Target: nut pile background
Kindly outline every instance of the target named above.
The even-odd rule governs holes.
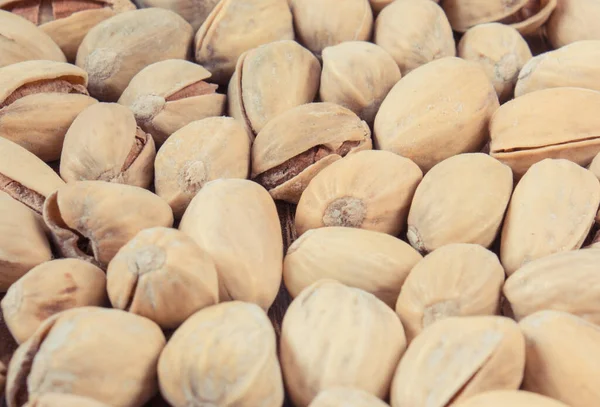
[[[0,390],[6,407],[599,407],[600,395],[600,0],[137,0],[0,0]]]

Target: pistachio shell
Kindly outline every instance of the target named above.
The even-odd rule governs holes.
[[[485,391],[506,389],[515,390],[519,388],[523,375],[525,360],[525,342],[517,324],[512,319],[496,316],[473,316],[469,317],[453,317],[441,320],[433,324],[425,330],[411,343],[399,364],[392,383],[391,400],[391,407],[408,406],[448,407]]]
[[[600,19],[600,4],[595,0],[560,0],[546,25],[546,32],[548,37],[554,48],[560,48],[575,41],[586,40],[600,40],[600,25],[597,24]]]
[[[348,387],[333,387],[322,391],[314,398],[309,407],[339,407],[343,405],[345,407],[390,407],[385,402],[369,393],[359,389]]]
[[[588,167],[588,169],[593,172],[600,181],[600,151],[594,158]]]
[[[194,32],[196,32],[204,22],[220,0],[138,0],[137,3],[140,7],[144,8],[157,7],[172,10],[184,18],[192,27]]]
[[[513,407],[568,407],[568,406],[554,399],[530,392],[519,390],[498,390],[479,394],[464,401],[456,405],[456,407],[504,407],[508,406]]]
[[[395,368],[406,347],[406,343],[401,323],[392,310],[373,295],[359,289],[348,287],[332,280],[321,280],[302,291],[292,302],[283,318],[280,353],[285,382],[292,402],[299,407],[307,407],[322,390],[339,386],[348,386],[362,390],[380,398],[386,397]]]
[[[6,323],[11,333],[18,343],[23,343],[32,336],[40,325],[47,319],[55,314],[68,309],[85,306],[103,306],[107,303],[106,288],[106,278],[103,271],[90,263],[76,259],[60,259],[43,263],[33,268],[11,286],[6,295],[1,301],[2,311]]]
[[[46,393],[38,397],[34,397],[27,402],[24,407],[109,407],[108,405],[90,398],[61,393]]]
[[[581,247],[593,224],[600,202],[600,184],[593,173],[568,160],[560,159],[546,159],[533,165],[517,185],[508,208],[501,236],[500,258],[507,274],[510,275],[530,261],[558,252],[574,250]]]
[[[12,336],[4,320],[2,313],[0,311],[0,396],[4,403],[5,386],[8,367],[11,358],[18,345]]]

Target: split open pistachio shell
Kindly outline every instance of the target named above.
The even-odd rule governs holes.
[[[519,390],[497,390],[479,394],[464,401],[456,405],[456,407],[504,407],[508,406],[513,407],[568,407],[567,405],[557,400],[531,392]]]
[[[323,390],[314,398],[309,407],[337,407],[341,406],[350,407],[388,407],[390,406],[380,399],[365,391],[350,387],[339,387],[334,387]]]
[[[106,404],[90,398],[57,392],[58,393],[46,393],[40,396],[32,397],[23,407],[111,407]]]
[[[137,4],[142,8],[158,7],[168,9],[175,12],[184,18],[192,27],[194,32],[197,31],[207,18],[210,13],[216,6],[220,0],[137,0]]]
[[[574,42],[584,40],[600,40],[600,26],[598,22],[600,19],[600,4],[595,0],[560,0],[546,25],[546,32],[549,39],[553,46],[557,49]]]

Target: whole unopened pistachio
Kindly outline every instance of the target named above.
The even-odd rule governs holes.
[[[168,9],[175,12],[184,18],[192,27],[194,32],[197,31],[207,18],[210,13],[216,6],[220,0],[137,0],[136,2],[140,7],[145,8],[156,7]]]
[[[383,399],[388,393],[394,370],[406,347],[404,332],[400,321],[391,309],[371,294],[359,289],[349,287],[332,280],[323,279],[306,288],[292,302],[283,319],[280,349],[280,358],[287,388],[294,406],[307,407],[321,391],[338,386],[351,386]]]
[[[277,116],[263,128],[254,141],[252,149],[252,178],[266,188],[274,199],[297,203],[302,193],[309,183],[323,168],[347,155],[372,147],[371,133],[367,124],[351,111],[333,103],[310,103],[293,108]]]
[[[221,178],[239,178],[244,179],[248,177],[250,165],[250,141],[240,122],[228,117],[212,117],[190,123],[177,131],[165,142],[158,152],[155,161],[155,188],[158,195],[167,201],[173,210],[175,218],[181,218],[192,199],[207,182]]]
[[[396,0],[383,10],[376,19],[375,27],[374,42],[386,50],[391,55],[398,65],[403,75],[407,74],[418,67],[434,60],[446,57],[452,57],[456,55],[456,51],[452,29],[444,12],[433,0]]]
[[[263,44],[279,40],[294,40],[294,30],[288,0],[221,0],[214,8],[196,33],[195,40],[195,60],[211,72],[215,81],[220,84],[226,85],[235,70],[238,59],[244,52]]]
[[[77,52],[76,64],[88,73],[90,94],[104,102],[116,102],[131,80],[137,73],[150,64],[169,59],[183,59],[187,57],[193,33],[190,25],[181,17],[172,11],[158,8],[128,11],[116,15],[94,26],[84,38]]]
[[[11,286],[1,302],[2,310],[7,326],[18,343],[22,343],[32,336],[43,321],[60,312],[68,309],[85,306],[103,306],[107,303],[106,286],[106,278],[103,271],[90,263],[76,259],[59,259],[43,263],[33,268]]]
[[[52,238],[60,254],[65,257],[77,258],[89,261],[105,269],[119,249],[141,230],[156,226],[170,227],[173,222],[173,214],[167,203],[159,197],[148,191],[138,187],[102,181],[78,181],[67,184],[56,191],[46,199],[43,212],[44,220],[52,234]]]
[[[497,390],[479,394],[469,398],[462,402],[457,404],[456,407],[539,407],[568,407],[567,405],[557,400],[531,392],[519,390]]]
[[[89,97],[86,87],[87,83],[87,73],[81,69],[68,63],[41,60],[37,61],[27,61],[0,68],[0,136],[15,142],[33,153],[45,161],[57,161],[60,157],[65,134],[77,115],[88,106],[96,103],[95,99]]]
[[[400,70],[391,56],[382,48],[369,42],[350,41],[325,48],[322,53],[323,67],[319,94],[322,101],[336,103],[351,110],[368,123],[372,123],[379,108],[388,92],[401,78]]]
[[[136,74],[122,94],[118,102],[128,107],[134,114],[139,126],[153,136],[155,143],[159,146],[173,133],[189,123],[193,121],[223,114],[225,110],[226,96],[215,92],[218,86],[206,81],[211,77],[211,73],[201,66],[182,59],[170,59],[149,65]]]
[[[56,392],[58,393],[45,393],[39,396],[32,397],[23,407],[111,407],[96,400],[90,398],[69,394],[62,393]]]
[[[600,25],[597,24],[600,19],[600,5],[597,0],[560,0],[545,27],[547,35],[554,48],[560,48],[566,45],[577,41],[586,40],[600,40]]]
[[[150,320],[124,311],[97,307],[83,307],[67,310],[55,315],[44,322],[30,339],[20,345],[10,362],[6,390],[8,407],[22,407],[30,399],[56,392],[88,397],[113,406],[132,407],[141,407],[158,391],[157,368],[159,356],[165,344],[165,338],[159,327]]]
[[[342,406],[349,407],[388,407],[390,406],[380,399],[365,391],[356,388],[339,386],[328,388],[322,391],[314,398],[309,407],[338,407]]]
[[[229,114],[244,123],[249,134],[252,139],[272,118],[285,111],[302,104],[313,102],[319,88],[319,77],[321,69],[319,62],[314,55],[294,41],[290,40],[282,40],[260,46],[241,55],[237,62],[235,71],[229,84],[228,93]]]

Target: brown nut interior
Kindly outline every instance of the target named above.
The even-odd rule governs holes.
[[[165,99],[167,102],[171,101],[182,100],[181,99],[212,94],[216,93],[218,85],[209,83],[204,81],[199,81],[183,88],[177,91],[171,95],[166,97]]]
[[[7,97],[4,101],[0,102],[0,109],[1,109],[24,97],[34,94],[45,93],[51,93],[76,94],[89,95],[86,87],[78,82],[82,82],[80,78],[70,77],[61,77],[53,79],[46,79],[28,83],[18,88]]]
[[[43,206],[45,199],[42,195],[26,187],[20,183],[0,173],[0,191],[5,192],[14,199],[22,203],[37,213],[41,215]]]
[[[516,11],[512,14],[498,21],[499,23],[508,24],[514,24],[522,22],[534,16],[540,12],[543,7],[542,0],[529,0],[524,6]]]
[[[68,17],[77,12],[108,7],[108,3],[102,1],[86,0],[26,0],[22,1],[17,1],[3,8],[28,20],[37,25],[40,25],[52,21]]]

